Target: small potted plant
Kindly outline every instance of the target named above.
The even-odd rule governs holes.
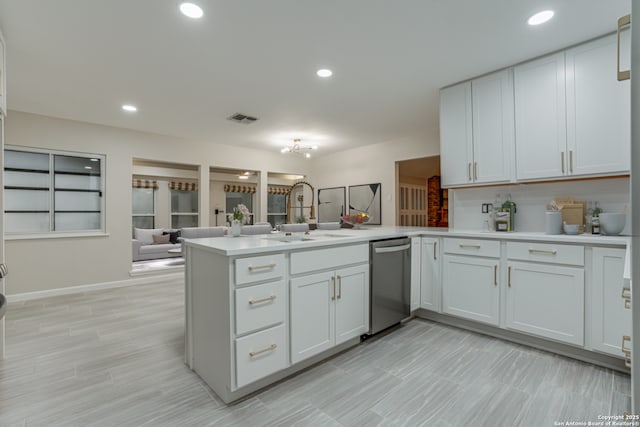
[[[229,214],[229,218],[231,223],[231,236],[239,236],[241,232],[241,225],[247,223],[250,217],[250,213],[247,207],[243,204],[240,204],[233,208],[233,213]]]

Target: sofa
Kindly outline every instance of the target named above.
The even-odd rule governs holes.
[[[189,239],[191,238],[214,237],[224,236],[226,227],[190,227],[177,230],[157,228],[158,229],[146,229],[134,228],[134,237],[132,240],[132,261],[139,261],[182,256],[181,247],[181,240],[185,238]]]

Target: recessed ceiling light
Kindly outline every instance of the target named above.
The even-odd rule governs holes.
[[[186,16],[190,18],[196,19],[200,18],[204,15],[202,8],[193,3],[185,2],[180,5],[180,11]]]
[[[85,166],[84,168],[88,170],[92,169],[92,167],[90,166]]]
[[[91,158],[90,161],[94,162],[98,162],[100,160],[96,158]]]
[[[127,104],[121,106],[124,111],[131,112],[135,112],[137,111],[137,107],[133,105]]]
[[[532,26],[534,26],[542,24],[548,21],[554,16],[554,12],[551,10],[546,10],[537,13],[533,15],[528,19],[527,23]]]
[[[249,178],[249,176],[245,175],[239,175],[238,178],[244,180],[250,179]]]
[[[306,154],[305,152],[305,157],[308,158],[312,157],[311,156],[311,154],[307,152]]]
[[[332,70],[328,69],[320,69],[317,71],[317,75],[320,77],[328,77],[332,76],[333,73]]]

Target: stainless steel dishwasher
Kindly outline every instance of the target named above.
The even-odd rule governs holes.
[[[372,335],[398,323],[410,316],[411,243],[411,239],[405,237],[370,242],[370,327],[369,334]]]

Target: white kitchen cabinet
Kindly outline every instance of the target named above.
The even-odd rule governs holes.
[[[565,59],[564,52],[560,52],[514,67],[515,115],[516,175],[518,180],[544,179],[564,176],[566,172],[566,121],[565,98]]]
[[[0,32],[0,114],[7,115],[6,92],[6,46],[4,40]]]
[[[624,357],[621,348],[622,339],[624,335],[631,336],[631,310],[625,308],[623,299],[621,295],[624,284],[623,274],[624,270],[625,249],[593,247],[592,254],[591,312],[589,317],[591,321],[592,346],[594,350],[604,352],[619,357]]]
[[[464,185],[472,183],[471,159],[473,155],[472,142],[472,115],[471,92],[471,82],[466,82],[440,90],[440,145],[441,167],[441,185],[445,187]]]
[[[617,47],[617,39],[615,34],[566,50],[566,72],[567,142],[568,155],[567,160],[567,170],[569,175],[580,175],[628,173],[630,168],[630,80],[618,82],[616,73]],[[625,32],[622,37],[628,37],[629,33]],[[627,57],[630,51],[626,50]]]
[[[326,350],[352,338],[357,337],[367,332],[369,328],[369,264],[361,265],[298,277],[290,279],[291,323],[291,362],[296,363]]]
[[[513,93],[513,84],[511,70],[503,70],[474,80],[443,89],[440,94],[441,167],[442,181],[443,187],[476,184],[508,182],[513,179],[514,124]]]
[[[443,258],[442,272],[443,312],[473,320],[497,326],[499,322],[499,260],[477,256],[464,256],[445,254]]]
[[[441,312],[441,293],[440,270],[440,239],[436,238],[423,237],[422,240],[420,281],[421,287],[420,294],[421,296],[420,307],[424,309]]]
[[[420,307],[421,297],[421,237],[411,237],[411,285],[410,310],[413,311]]]
[[[581,346],[584,344],[584,268],[570,267],[541,263],[509,261],[507,267],[506,325],[508,328]]]

